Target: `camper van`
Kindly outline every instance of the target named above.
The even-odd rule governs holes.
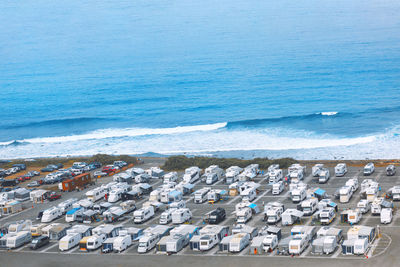
[[[329,180],[330,176],[330,174],[329,169],[325,168],[324,168],[320,170],[318,178],[318,182],[321,183],[325,183]]]
[[[172,209],[168,209],[163,212],[162,213],[160,217],[159,223],[163,225],[167,224],[171,222],[172,222],[172,214],[173,210]]]
[[[246,233],[240,233],[233,235],[233,236],[229,243],[229,251],[235,253],[236,253],[240,252],[249,245],[250,241],[250,235]]]
[[[318,199],[316,198],[309,198],[311,199],[306,199],[301,202],[301,207],[303,212],[305,216],[309,216],[313,214],[317,209],[318,203]]]
[[[116,188],[110,191],[108,198],[108,202],[113,203],[117,202],[117,201],[121,200],[123,194],[129,191],[129,187],[118,187],[120,188]]]
[[[336,215],[334,208],[330,207],[328,207],[321,210],[319,217],[320,215],[320,221],[322,225],[328,225],[335,219]]]
[[[353,193],[358,190],[359,185],[358,180],[357,178],[352,178],[348,180],[347,180],[345,184],[345,186],[348,186],[352,188],[352,191]]]
[[[280,203],[276,202],[275,202],[267,204],[264,208],[264,220],[266,220],[268,224],[274,224],[278,223],[281,219],[282,214],[284,210],[284,205]]]
[[[347,165],[344,163],[340,163],[336,165],[335,170],[335,176],[339,177],[344,176],[347,172]]]
[[[393,214],[392,209],[390,208],[384,208],[381,210],[380,217],[380,222],[383,224],[388,224],[392,222]]]
[[[353,194],[352,187],[347,186],[343,186],[339,191],[340,196],[339,201],[342,203],[348,203],[350,200]]]
[[[278,195],[282,192],[283,192],[285,187],[283,182],[282,181],[278,181],[280,182],[277,182],[273,184],[272,185],[272,195]]]
[[[382,208],[382,204],[384,200],[384,198],[382,197],[378,197],[376,198],[375,198],[373,202],[371,204],[371,214],[374,215],[379,215],[381,212]]]
[[[177,209],[172,212],[172,223],[175,224],[181,224],[190,221],[192,217],[192,215],[191,211],[187,208],[183,208],[181,209]]]
[[[370,175],[374,172],[375,168],[373,163],[369,163],[366,165],[365,166],[363,172],[365,176]]]
[[[138,251],[138,253],[145,253],[154,248],[159,240],[160,240],[160,236],[157,234],[150,234],[142,236],[139,240]]]
[[[245,207],[236,212],[236,220],[238,224],[244,224],[249,221],[252,217],[252,212],[251,208],[247,207]]]
[[[320,172],[324,167],[324,164],[315,164],[312,168],[312,176],[314,177],[318,177]]]
[[[368,200],[364,199],[362,199],[358,202],[357,207],[361,212],[363,214],[367,213],[370,210],[371,206],[371,205]]]
[[[104,197],[107,192],[104,187],[100,187],[96,188],[87,192],[86,192],[85,196],[86,194],[87,199],[93,202],[95,202],[99,200],[104,198]]]
[[[272,184],[276,183],[282,180],[283,178],[283,173],[282,169],[273,169],[275,170],[271,170],[268,174],[269,178],[269,183]]]
[[[153,206],[149,206],[147,207],[142,207],[141,209],[134,211],[134,215],[133,213],[134,219],[134,223],[138,224],[141,223],[142,223],[148,220],[154,216],[154,208]]]
[[[22,246],[30,242],[31,242],[32,238],[30,231],[21,231],[7,238],[7,248],[10,249],[14,249]]]
[[[297,188],[293,189],[290,193],[291,197],[293,203],[298,203],[305,199],[307,195],[306,193],[306,189],[303,187],[299,187],[301,188]]]
[[[186,183],[194,184],[196,182],[200,179],[200,175],[201,169],[195,166],[193,167],[187,168],[183,177],[183,181]]]
[[[53,207],[44,211],[42,216],[41,218],[41,222],[43,223],[47,223],[52,221],[62,216],[62,211],[57,207]]]
[[[394,165],[388,165],[386,168],[386,175],[389,176],[394,176],[396,172],[396,169]]]
[[[216,165],[212,165],[205,169],[205,180],[206,184],[210,185],[213,184],[219,180],[224,176],[224,171]]]
[[[194,194],[194,203],[199,204],[203,203],[207,201],[207,193],[212,189],[208,187],[204,187],[204,188],[197,190]]]
[[[227,184],[231,184],[238,181],[239,179],[239,175],[240,173],[243,169],[237,166],[232,166],[227,169],[226,170],[226,175],[225,173],[226,178],[226,182]]]
[[[348,210],[348,222],[351,224],[358,224],[356,223],[360,222],[362,215],[361,216],[361,211],[358,209],[354,209],[356,210]]]

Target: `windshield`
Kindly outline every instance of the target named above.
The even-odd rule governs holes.
[[[146,247],[147,243],[145,242],[140,242],[139,245],[139,247]]]
[[[276,218],[275,214],[274,216],[269,216],[268,219],[271,220],[275,220]]]
[[[305,207],[304,206],[303,211],[311,211],[311,208],[309,207]]]
[[[31,242],[34,244],[38,243],[39,240],[37,239],[35,239]]]
[[[94,242],[88,242],[88,246],[93,246],[94,244]]]

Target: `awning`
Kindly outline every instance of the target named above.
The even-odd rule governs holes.
[[[318,188],[318,189],[314,191],[314,194],[321,196],[325,195],[326,193],[326,191],[322,189]]]

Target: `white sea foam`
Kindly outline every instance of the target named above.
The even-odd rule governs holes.
[[[318,113],[316,114],[320,114],[324,116],[333,116],[338,114],[339,113],[334,111],[332,112],[324,112]]]

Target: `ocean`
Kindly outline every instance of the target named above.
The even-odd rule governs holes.
[[[392,0],[280,1],[233,0],[175,1],[122,1],[100,0],[92,1],[6,0],[0,2],[0,157],[4,159],[97,154],[95,153],[166,155],[176,154],[221,156],[246,158],[259,157],[293,157],[299,159],[335,159],[400,158],[400,2]]]

